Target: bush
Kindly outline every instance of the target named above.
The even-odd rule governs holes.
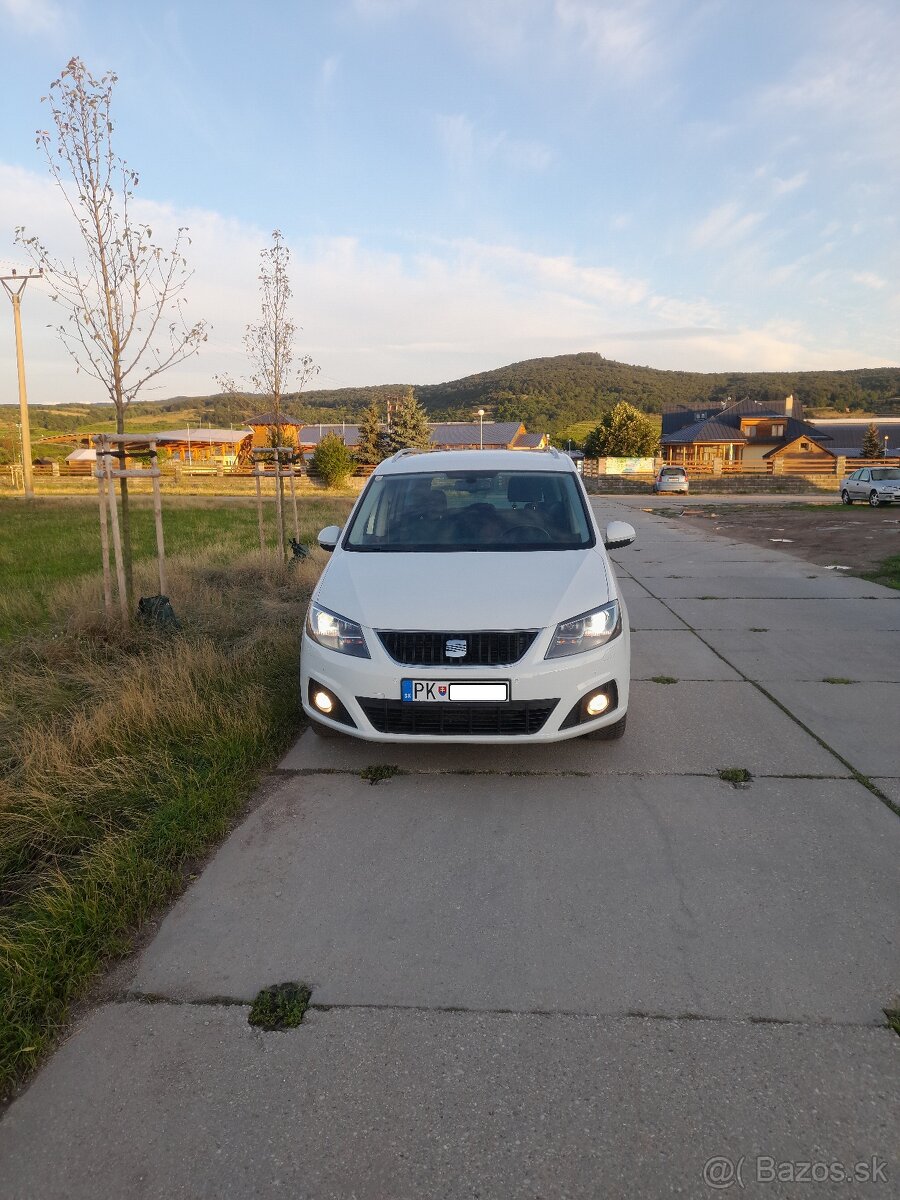
[[[612,411],[605,414],[597,427],[590,432],[585,440],[584,448],[587,457],[641,457],[654,455],[659,445],[659,434],[655,424],[637,409],[625,402],[619,402]]]
[[[330,489],[346,485],[355,468],[355,460],[340,437],[332,433],[328,433],[318,443],[311,460],[313,470]]]

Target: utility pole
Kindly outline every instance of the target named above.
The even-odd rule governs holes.
[[[0,277],[0,281],[11,300],[13,306],[17,363],[23,461],[23,475],[25,494],[28,499],[34,496],[32,468],[32,458],[22,337],[20,307],[21,296],[30,278],[40,278],[43,272],[34,272],[32,268],[27,275],[20,277],[14,268],[11,275]]]

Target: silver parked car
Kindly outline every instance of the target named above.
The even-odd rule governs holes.
[[[652,491],[657,494],[663,492],[689,494],[689,484],[685,468],[681,466],[662,466],[658,472],[652,486]]]
[[[867,500],[872,507],[877,507],[881,504],[896,501],[900,502],[900,468],[886,467],[882,468],[863,468],[853,472],[841,481],[841,499],[844,504],[851,504],[856,500]]]

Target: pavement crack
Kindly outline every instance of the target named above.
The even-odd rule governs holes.
[[[628,1020],[665,1023],[698,1022],[720,1025],[772,1025],[812,1029],[852,1028],[859,1029],[889,1029],[887,1022],[876,1020],[831,1020],[826,1018],[778,1017],[757,1013],[735,1014],[707,1013],[691,1010],[668,1012],[657,1010],[630,1009],[607,1011],[565,1008],[423,1004],[408,1004],[397,1002],[317,1002],[313,1000],[308,1005],[308,1012],[385,1012],[456,1015],[477,1017],[490,1016],[561,1018],[596,1021],[611,1020]],[[219,996],[183,998],[130,990],[125,990],[111,997],[108,1004],[133,1004],[177,1008],[251,1008],[252,1001],[245,998]]]

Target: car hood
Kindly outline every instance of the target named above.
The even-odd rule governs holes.
[[[524,629],[547,627],[608,602],[616,596],[602,551],[596,549],[546,552],[366,553],[337,551],[323,574],[315,598],[322,605],[369,628],[428,630]]]

